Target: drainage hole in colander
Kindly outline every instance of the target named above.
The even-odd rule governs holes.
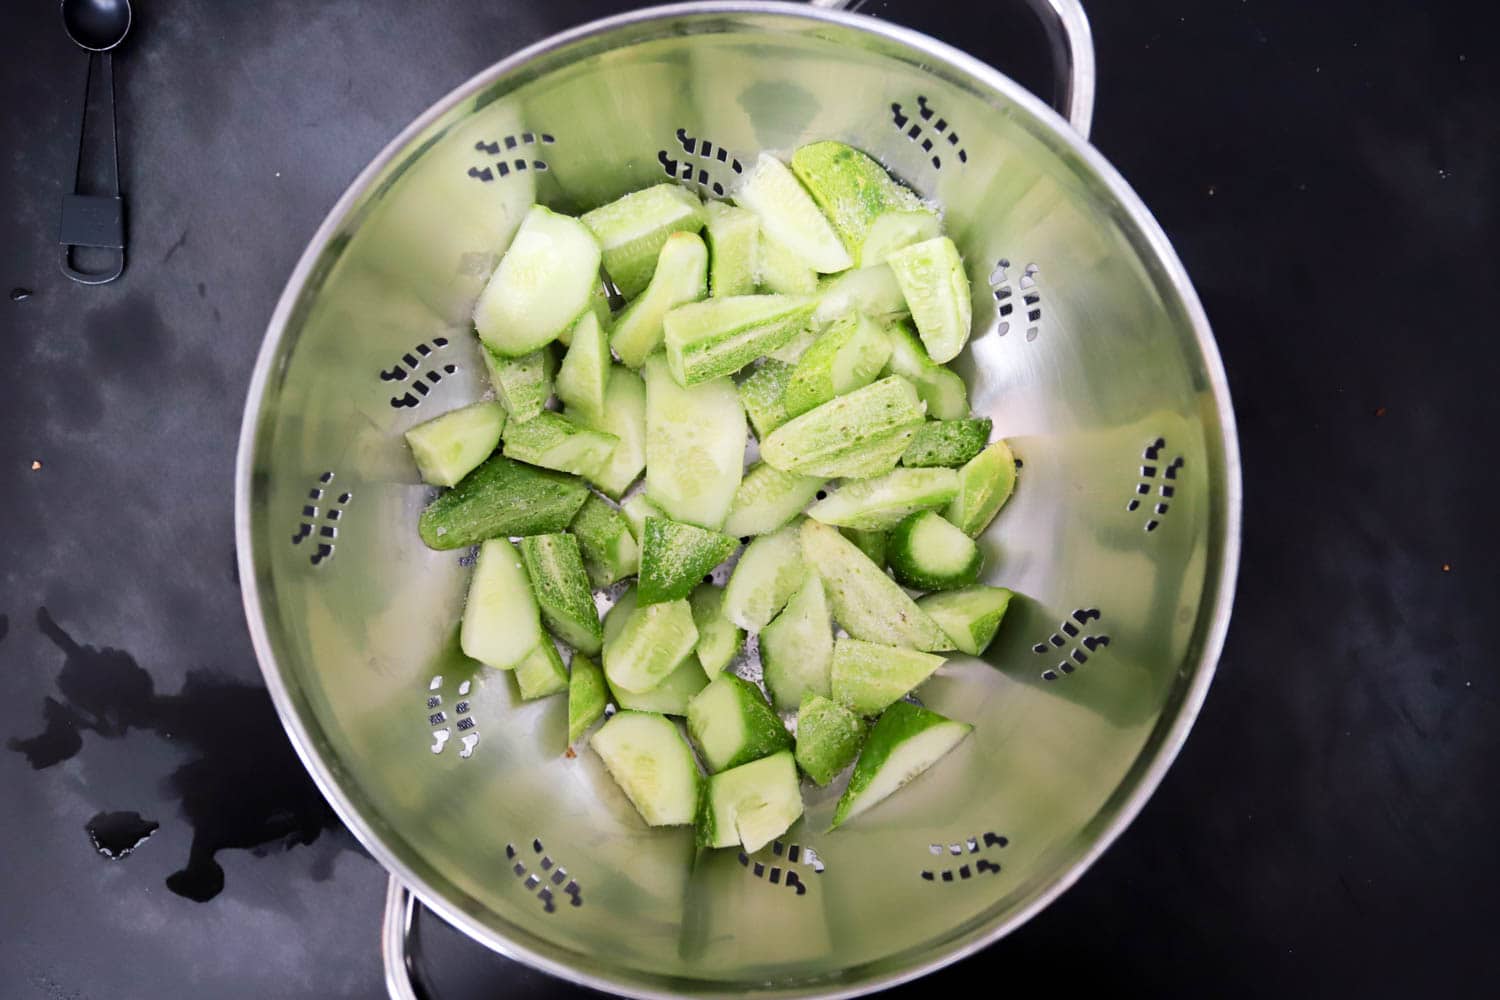
[[[1003,869],[999,862],[986,857],[978,857],[952,868],[942,869],[922,869],[919,876],[925,881],[950,883],[969,879],[978,874],[997,874]],[[1008,838],[988,830],[981,836],[972,836],[961,842],[946,844],[935,843],[927,845],[929,853],[939,856],[946,854],[958,857],[980,854],[992,847],[1003,849],[1009,844]]]
[[[1057,655],[1061,658],[1054,667],[1044,670],[1040,676],[1047,681],[1056,681],[1060,677],[1072,674],[1089,660],[1091,654],[1110,644],[1110,636],[1103,634],[1085,634],[1084,629],[1092,622],[1101,621],[1102,613],[1097,609],[1080,608],[1074,611],[1070,619],[1064,620],[1057,631],[1053,633],[1044,641],[1034,645],[1031,651],[1040,656]]]
[[[553,144],[557,140],[550,134],[527,131],[505,136],[495,141],[476,141],[474,150],[484,156],[479,163],[468,168],[466,175],[485,183],[514,174],[528,171],[543,172],[549,169],[548,163],[540,158],[515,157],[502,155],[524,147]]]
[[[821,875],[827,869],[814,848],[798,844],[786,844],[781,841],[774,841],[771,848],[773,855],[779,859],[784,859],[784,864],[767,863],[753,858],[743,851],[738,854],[739,861],[754,877],[765,880],[774,885],[782,885],[794,891],[797,896],[805,895],[807,888],[795,866],[800,866],[805,869],[810,868],[814,874]]]
[[[568,897],[572,907],[581,907],[583,903],[581,886],[564,867],[547,854],[544,846],[539,838],[533,838],[531,843],[532,853],[537,856],[530,861],[536,870],[529,869],[527,863],[521,859],[521,852],[514,843],[507,843],[505,849],[507,859],[512,862],[512,872],[527,890],[536,894],[546,913],[556,912],[556,899],[553,889],[557,888]]]
[[[919,146],[929,157],[929,161],[935,169],[941,170],[943,162],[938,152],[944,141],[954,150],[960,163],[967,163],[968,155],[957,133],[946,119],[935,112],[924,95],[918,95],[915,116],[909,115],[901,103],[891,103],[893,125],[898,131],[902,131],[910,141]]]
[[[466,760],[471,758],[480,738],[476,724],[471,714],[472,705],[468,698],[471,688],[471,681],[465,679],[457,687],[457,699],[452,706],[451,712],[444,708],[444,702],[441,692],[444,680],[443,675],[436,675],[429,681],[425,702],[428,726],[432,726],[430,752],[435,755],[443,753],[455,731],[459,734],[459,757]]]
[[[698,187],[703,194],[724,197],[733,179],[731,175],[741,175],[744,170],[743,163],[724,146],[689,134],[685,128],[679,127],[675,134],[681,152],[676,154],[665,148],[658,150],[658,161],[667,177]]]
[[[1007,335],[1011,328],[1011,317],[1015,311],[1015,290],[1011,286],[1009,271],[1011,264],[1008,259],[1001,258],[989,276],[989,280],[997,308],[997,336]],[[1021,277],[1017,283],[1027,319],[1025,338],[1029,343],[1037,338],[1042,314],[1041,293],[1036,281],[1040,268],[1036,263],[1028,263],[1023,268]]]
[[[1158,437],[1144,449],[1139,473],[1140,477],[1135,486],[1135,494],[1127,504],[1126,510],[1133,513],[1145,506],[1150,507],[1143,529],[1148,532],[1154,532],[1170,509],[1170,501],[1174,496],[1178,475],[1185,463],[1181,455],[1174,456],[1170,462],[1164,462],[1161,456],[1166,447],[1166,439]]]
[[[309,558],[312,565],[320,565],[333,555],[338,534],[338,523],[343,516],[345,507],[353,497],[350,492],[342,492],[333,497],[329,488],[335,477],[335,472],[325,470],[309,490],[300,511],[301,521],[296,532],[291,537],[292,545],[299,545],[306,539],[316,537],[318,541]]]
[[[390,404],[393,408],[416,407],[446,375],[453,375],[458,369],[455,364],[441,362],[433,355],[449,347],[449,341],[442,337],[435,337],[431,341],[418,344],[411,350],[403,354],[398,362],[390,368],[381,370],[378,375],[383,382],[406,382],[411,379],[411,388],[401,395],[390,397]]]

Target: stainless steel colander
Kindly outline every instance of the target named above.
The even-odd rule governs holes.
[[[239,455],[236,526],[246,609],[260,661],[284,723],[306,764],[345,822],[393,876],[387,939],[392,989],[400,994],[406,890],[478,941],[560,976],[622,994],[851,995],[906,980],[980,948],[1014,928],[1071,884],[1137,813],[1181,744],[1205,694],[1227,626],[1238,548],[1240,476],[1229,396],[1209,326],[1181,265],[1144,206],[1085,139],[1093,93],[1087,24],[1072,0],[1039,0],[1075,70],[1061,97],[1073,126],[997,71],[931,39],[866,17],[781,3],[722,3],[657,8],[597,22],[518,53],[461,86],[403,132],[348,189],[311,242],[274,313],[251,385]],[[834,137],[873,153],[922,195],[942,201],[974,286],[974,339],[959,361],[976,413],[989,416],[1023,463],[1017,493],[983,538],[988,580],[1021,593],[984,661],[958,656],[919,691],[928,707],[976,725],[972,736],[930,773],[846,828],[826,833],[834,794],[808,790],[806,814],[781,841],[754,855],[694,851],[690,829],[648,830],[590,752],[564,757],[566,700],[521,703],[510,679],[462,657],[455,637],[468,557],[425,549],[414,525],[431,492],[421,484],[400,435],[409,426],[484,395],[488,387],[468,320],[472,302],[532,202],[575,212],[669,177],[709,196],[726,195],[756,153]]]

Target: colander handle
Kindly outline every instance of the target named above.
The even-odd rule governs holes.
[[[1087,138],[1090,132],[1096,89],[1096,62],[1090,26],[1080,0],[1025,0],[1046,27],[1054,61],[1057,67],[1052,104],[1082,137]],[[857,10],[865,0],[810,0],[811,5],[824,8]]]
[[[392,875],[389,879],[382,929],[382,958],[387,989],[390,1000],[426,1000],[428,993],[420,987],[409,944],[416,931],[416,915],[417,899]]]

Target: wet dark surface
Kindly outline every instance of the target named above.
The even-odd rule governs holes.
[[[1497,258],[1500,254],[1500,96],[1489,15],[1470,3],[1133,2],[1092,5],[1101,72],[1094,139],[1154,210],[1184,259],[1214,323],[1236,398],[1246,469],[1245,557],[1234,626],[1218,680],[1181,758],[1135,825],[1072,891],[1007,941],[916,988],[1104,989],[1161,996],[1489,994],[1491,936],[1500,922],[1500,718],[1486,626],[1500,592],[1489,516],[1495,495]],[[514,48],[614,7],[580,0],[550,4],[144,0],[116,66],[131,263],[120,284],[88,290],[57,273],[56,207],[70,173],[85,68],[50,3],[3,4],[0,23],[13,55],[1,61],[0,280],[12,291],[0,314],[0,731],[0,979],[5,997],[376,996],[382,990],[376,937],[385,876],[336,823],[289,747],[262,687],[243,623],[233,565],[232,458],[248,373],[272,304],[304,243],[349,179],[397,130],[452,86]],[[879,14],[933,33],[1046,88],[1041,38],[1009,5],[874,3]],[[572,991],[484,953],[426,919],[422,963],[441,997],[555,995]]]

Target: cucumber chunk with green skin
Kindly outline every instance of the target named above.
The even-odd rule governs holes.
[[[646,605],[688,597],[703,576],[730,556],[739,545],[737,540],[721,533],[660,517],[647,517],[643,529],[638,594],[639,603]]]
[[[959,469],[960,490],[944,512],[946,518],[972,538],[982,533],[1013,493],[1016,481],[1015,459],[1005,441],[996,441]]]
[[[590,294],[588,309],[595,317],[601,328],[607,331],[612,323],[613,310],[610,301],[610,294],[601,277]],[[559,337],[559,342],[570,347],[571,333],[571,328],[567,334]]]
[[[635,693],[621,689],[613,692],[614,698],[619,708],[633,711],[654,712],[666,715],[682,717],[686,716],[691,699],[709,683],[694,655],[686,656],[656,687],[647,692]]]
[[[867,725],[860,716],[825,696],[809,693],[802,700],[798,712],[795,759],[802,771],[819,786],[826,786],[845,768],[855,761],[867,734]]]
[[[957,722],[910,703],[898,702],[885,711],[871,731],[835,813],[831,828],[836,828],[873,807],[929,768],[961,742],[973,728],[970,724]]]
[[[602,670],[591,658],[575,652],[571,665],[568,704],[568,740],[570,745],[577,743],[584,733],[603,716],[608,699],[608,691]]]
[[[702,229],[706,220],[702,204],[694,194],[675,184],[664,183],[639,191],[633,192],[583,215],[580,221],[592,231],[603,250],[603,264],[615,286],[626,299],[633,299],[648,286],[658,266],[660,250],[672,233],[682,231],[695,233]]]
[[[465,655],[497,669],[512,669],[544,641],[550,642],[541,628],[539,611],[520,555],[510,541],[503,538],[483,542],[470,582],[460,630],[460,647]]]
[[[944,507],[956,496],[959,488],[959,473],[947,468],[898,468],[880,477],[847,483],[835,493],[812,506],[808,512],[810,517],[828,524],[875,531],[893,528],[914,511]]]
[[[901,446],[889,460],[892,467],[906,447],[905,443],[925,419],[925,409],[911,384],[898,376],[891,376],[831,400],[781,425],[762,442],[762,460],[784,471],[831,478],[875,474],[870,472],[872,455],[883,463],[899,438]]]
[[[605,393],[604,411],[599,420],[591,422],[586,416],[584,421],[596,429],[615,436],[619,440],[607,461],[593,472],[590,479],[605,494],[618,501],[645,469],[646,404],[645,384],[638,374],[617,364],[609,377]]]
[[[633,588],[622,596],[606,617],[604,629],[603,666],[611,688],[616,692],[644,693],[653,689],[678,667],[684,658],[694,651],[698,636],[688,601],[680,600],[640,606]]]
[[[818,287],[818,273],[773,236],[762,226],[757,253],[757,287],[763,291],[776,294],[807,295],[815,293]]]
[[[977,585],[968,587],[930,594],[918,599],[917,604],[936,621],[953,642],[955,648],[962,652],[976,656],[984,652],[992,641],[1003,619],[1014,592],[1004,588]]]
[[[520,662],[515,665],[513,670],[522,701],[534,700],[567,690],[569,686],[569,676],[567,668],[550,636],[544,636],[541,642]]]
[[[923,510],[906,517],[891,532],[888,546],[887,559],[895,578],[904,585],[916,589],[933,591],[954,589],[970,585],[977,580],[982,564],[982,555],[975,541],[933,510]]]
[[[767,359],[772,359],[790,365],[795,365],[818,338],[820,331],[816,326],[810,326],[798,334],[781,347],[767,355]]]
[[[762,153],[735,197],[737,203],[755,212],[760,219],[763,231],[804,265],[822,273],[834,273],[852,267],[853,261],[835,229],[791,170],[773,155]]]
[[[579,479],[516,462],[501,455],[493,455],[462,480],[457,486],[434,499],[419,517],[419,533],[425,544],[434,549],[445,550],[467,547],[490,539],[551,533],[564,530],[590,494],[586,485]]]
[[[473,316],[477,332],[487,347],[502,357],[524,357],[549,343],[570,326],[587,307],[598,278],[601,255],[600,246],[587,226],[576,220],[536,204],[527,213],[498,266],[475,304]]]
[[[961,258],[952,240],[946,237],[939,237],[906,247],[889,255],[886,260],[896,277],[928,356],[934,363],[943,364],[957,356],[969,338],[972,320],[969,284]]]
[[[638,542],[643,537],[645,520],[650,517],[666,517],[665,513],[643,493],[639,493],[621,503],[621,512],[626,517],[632,532]]]
[[[519,423],[531,420],[544,411],[553,390],[553,378],[556,367],[555,357],[549,345],[522,357],[504,358],[485,347],[482,351],[487,372],[498,399],[510,415],[509,423]]]
[[[872,531],[846,527],[840,529],[841,534],[853,543],[878,567],[884,567],[886,563],[888,533],[884,531]]]
[[[589,582],[594,587],[603,588],[636,573],[639,566],[639,547],[625,515],[596,494],[590,493],[568,527],[579,544]]]
[[[610,336],[610,345],[623,363],[632,368],[640,368],[647,358],[661,346],[664,334],[663,319],[675,307],[703,299],[707,292],[708,253],[705,244],[695,233],[679,232],[671,234],[662,247],[660,262],[648,288],[616,317]]]
[[[647,390],[646,488],[649,498],[670,518],[716,530],[722,525],[742,477],[747,436],[746,418],[733,382],[727,376],[683,388],[673,378],[662,355],[653,356],[644,367]]]
[[[613,435],[595,430],[555,412],[546,411],[525,422],[513,421],[508,424],[503,436],[503,455],[536,466],[590,478],[607,463],[619,440]]]
[[[908,309],[894,274],[888,265],[879,264],[874,266],[853,270],[822,280],[819,286],[819,304],[814,314],[814,322],[820,326],[825,326],[848,313],[857,311],[877,321],[904,315]]]
[[[915,432],[917,425],[913,424],[866,443],[862,450],[855,454],[841,457],[835,466],[841,477],[847,480],[870,479],[885,475],[895,468]]]
[[[784,392],[794,366],[768,357],[738,383],[737,391],[758,440],[763,441],[770,433],[790,419],[784,404]]]
[[[706,848],[741,846],[745,852],[754,853],[784,834],[803,813],[803,805],[796,766],[791,751],[785,751],[711,776],[705,784],[696,820],[698,846]]]
[[[902,464],[908,467],[943,467],[958,468],[972,459],[985,447],[992,429],[992,421],[988,418],[930,421],[918,429],[903,456]]]
[[[920,201],[914,194],[894,181],[879,163],[861,151],[837,141],[821,141],[798,147],[791,159],[791,169],[837,232],[856,265],[862,261],[878,263],[884,257],[873,257],[862,253],[871,225],[880,217],[888,213],[920,209]]]
[[[835,620],[853,637],[873,642],[924,650],[948,649],[951,641],[937,624],[877,565],[835,528],[814,520],[802,522],[800,534],[806,564],[816,568],[823,579]]]
[[[814,298],[774,295],[747,295],[712,299],[680,306],[667,313],[664,320],[664,341],[669,368],[680,385],[688,386],[736,372],[781,346],[804,330],[816,305]]]
[[[942,420],[955,420],[969,417],[969,408],[966,387],[961,377],[954,372],[933,362],[928,356],[915,335],[904,321],[897,321],[887,331],[893,349],[887,366],[890,372],[906,378],[914,385],[930,416]]]
[[[824,331],[798,361],[788,381],[783,402],[788,414],[796,417],[832,399],[872,383],[888,361],[891,351],[889,339],[881,328],[860,313],[852,313],[835,322]]]
[[[689,601],[699,636],[695,651],[697,660],[704,674],[711,679],[723,671],[738,653],[744,641],[744,632],[723,615],[724,590],[709,583],[701,583],[690,596]]]
[[[411,428],[404,435],[423,481],[436,486],[453,486],[486,459],[498,445],[507,415],[501,403],[488,401],[473,404],[449,412]]]
[[[938,237],[941,232],[941,221],[936,213],[924,206],[907,211],[896,211],[885,213],[874,220],[867,233],[861,255],[862,266],[867,267],[883,261],[891,254],[906,247]]]
[[[594,312],[585,312],[572,329],[571,342],[555,377],[555,390],[558,397],[568,408],[591,426],[598,427],[606,412],[606,390],[613,365],[607,338]]]
[[[723,610],[726,618],[738,626],[752,632],[759,632],[777,615],[800,586],[804,573],[803,550],[796,525],[790,525],[773,533],[753,539],[741,555],[726,586]]]
[[[616,712],[591,739],[590,746],[600,757],[608,771],[647,824],[653,826],[684,825],[695,821],[701,778],[690,748],[674,723],[663,715],[628,711]]]
[[[870,642],[846,636],[835,642],[831,668],[831,698],[859,714],[872,717],[904,697],[946,662],[944,657],[911,649]]]
[[[759,220],[753,212],[718,202],[708,202],[703,206],[707,221],[706,236],[710,254],[709,286],[711,295],[717,297],[750,295],[756,290],[760,226]]]
[[[724,525],[724,533],[737,538],[768,534],[784,526],[801,513],[828,481],[823,478],[784,472],[763,462],[757,462],[749,468],[739,486]]]
[[[821,580],[815,571],[808,571],[800,587],[780,614],[763,629],[759,637],[764,682],[776,708],[782,711],[794,711],[808,693],[829,696],[831,680],[830,673],[833,649],[832,617]]]
[[[552,633],[578,651],[588,655],[598,655],[602,647],[602,630],[577,538],[572,534],[565,532],[521,538],[520,548],[535,597],[545,624]]]
[[[793,739],[758,687],[733,673],[718,674],[689,704],[687,718],[688,731],[710,773],[724,771],[793,747]]]

